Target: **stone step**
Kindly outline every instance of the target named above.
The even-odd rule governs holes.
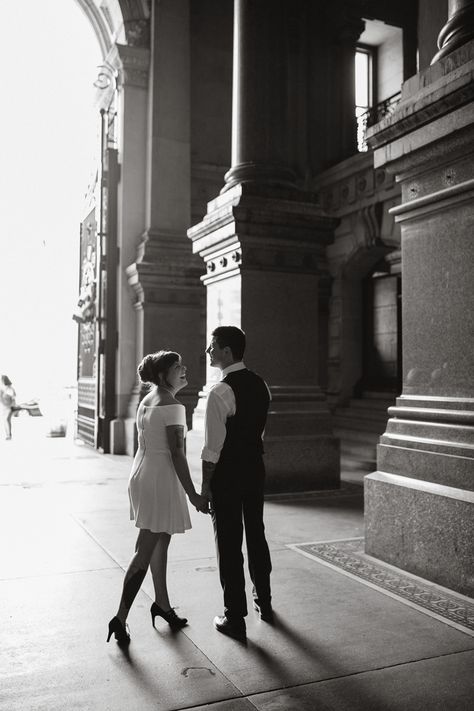
[[[396,396],[395,394],[388,391],[372,391],[368,390],[362,392],[362,399],[368,399],[373,401],[386,400],[395,400]]]
[[[361,418],[353,417],[348,415],[344,416],[336,414],[333,419],[333,425],[334,429],[353,430],[367,432],[379,436],[386,430],[386,419]]]
[[[354,430],[336,429],[334,431],[334,435],[340,439],[341,451],[353,451],[362,452],[368,449],[373,450],[379,442],[380,437],[376,434],[368,432]]]
[[[387,397],[382,399],[376,399],[352,398],[349,402],[348,407],[352,409],[353,408],[360,410],[368,410],[376,412],[386,411],[388,407],[395,405],[396,400],[395,396],[391,397]]]
[[[373,442],[365,442],[354,440],[344,439],[346,440],[341,440],[341,449],[340,447],[341,454],[353,457],[357,459],[363,459],[372,460],[375,456],[378,440]]]
[[[365,459],[353,457],[350,455],[341,454],[341,472],[350,472],[352,471],[357,472],[370,473],[376,470],[376,460],[375,456],[371,459],[367,458]]]
[[[337,407],[334,412],[334,419],[339,418],[370,421],[374,422],[375,427],[378,428],[381,424],[385,424],[389,417],[386,409],[375,410],[364,408],[359,409],[351,406],[352,407]]]

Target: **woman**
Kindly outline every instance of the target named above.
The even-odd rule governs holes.
[[[7,375],[1,375],[0,380],[1,380],[0,387],[0,413],[4,424],[5,434],[5,440],[11,440],[12,438],[11,421],[16,403],[16,394],[11,381]]]
[[[118,643],[127,643],[130,639],[126,624],[128,613],[150,565],[155,589],[155,600],[150,608],[153,627],[157,615],[167,621],[172,628],[179,629],[187,624],[187,619],[178,617],[171,607],[166,584],[167,553],[172,533],[182,533],[191,527],[185,493],[196,508],[205,507],[205,499],[197,494],[191,479],[184,449],[186,428],[185,407],[175,399],[176,393],[187,385],[186,370],[179,354],[171,351],[160,351],[146,356],[138,367],[138,372],[141,382],[154,386],[141,402],[137,412],[138,448],[132,467],[129,482],[130,517],[139,529],[134,555],[126,572],[122,595],[116,616],[110,621],[107,642],[113,633]]]

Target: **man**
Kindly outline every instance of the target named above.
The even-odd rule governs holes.
[[[224,616],[215,617],[214,625],[217,630],[234,638],[244,640],[246,636],[245,618],[247,611],[242,551],[243,523],[245,528],[249,570],[253,586],[254,605],[262,620],[271,622],[273,618],[270,585],[271,562],[263,524],[264,469],[262,439],[271,395],[266,384],[259,376],[247,369],[242,360],[246,344],[244,332],[237,327],[225,326],[215,329],[206,352],[210,358],[210,365],[222,370],[222,380],[210,389],[207,401],[205,419],[205,441],[201,456],[203,463],[202,494],[209,502],[214,528],[220,579],[224,597]]]

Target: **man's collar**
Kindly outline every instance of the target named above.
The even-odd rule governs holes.
[[[221,375],[221,380],[222,380],[230,373],[238,371],[243,369],[247,369],[243,361],[239,361],[232,364],[223,369]]]

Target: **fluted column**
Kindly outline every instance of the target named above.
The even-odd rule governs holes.
[[[233,97],[232,136],[232,166],[225,177],[226,189],[238,183],[254,181],[287,185],[292,183],[294,176],[289,166],[288,143],[289,108],[288,103],[288,53],[285,18],[289,0],[235,0],[234,13]]]
[[[439,50],[432,60],[431,65],[451,52],[474,38],[474,0],[448,0],[448,21],[442,29],[438,37],[438,46]]]

